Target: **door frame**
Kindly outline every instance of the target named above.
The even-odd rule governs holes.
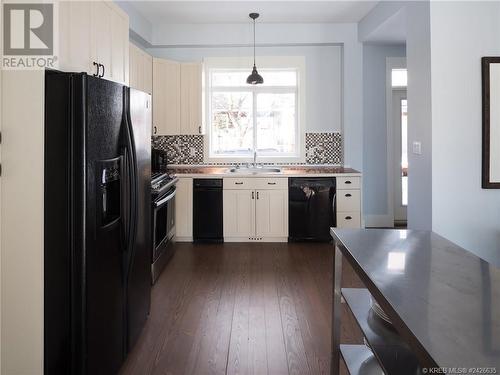
[[[407,100],[407,88],[392,88],[392,103],[395,104],[395,99],[398,99],[399,105],[397,108],[392,107],[393,131],[394,136],[399,136],[399,141],[395,138],[392,146],[394,152],[397,144],[399,147],[400,153],[395,155],[394,158],[392,168],[394,178],[392,182],[393,186],[393,202],[394,226],[407,223],[407,205],[406,207],[401,204],[402,196],[402,186],[401,177],[397,176],[401,174],[401,164],[399,163],[400,159],[399,155],[401,155],[401,136],[402,131],[401,129],[402,123],[401,100]],[[404,220],[401,220],[401,216],[405,216]],[[398,206],[397,200],[399,200],[399,204]],[[396,128],[399,127],[399,132]]]
[[[406,57],[387,57],[386,60],[386,139],[387,163],[386,168],[387,204],[387,217],[385,226],[394,227],[394,167],[394,139],[393,110],[392,102],[393,100],[392,75],[392,69],[401,69],[406,68]]]

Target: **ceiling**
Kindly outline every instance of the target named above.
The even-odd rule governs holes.
[[[129,2],[139,13],[154,25],[167,23],[174,24],[221,23],[247,23],[251,21],[247,15],[251,12],[259,12],[261,16],[257,22],[276,23],[352,23],[359,22],[379,1],[350,1],[133,1]]]

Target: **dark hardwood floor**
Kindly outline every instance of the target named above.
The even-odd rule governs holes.
[[[152,290],[151,314],[140,339],[122,368],[121,375],[178,374],[330,374],[330,368],[333,249],[332,244],[285,244],[281,243],[197,245],[178,243],[175,255]],[[343,313],[342,329],[343,343],[360,343],[360,334],[346,307]],[[345,286],[360,286],[352,272],[344,267]]]

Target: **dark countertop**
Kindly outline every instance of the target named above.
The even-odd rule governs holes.
[[[495,368],[497,372],[482,373],[500,373],[500,270],[455,244],[432,232],[424,231],[369,229],[343,229],[331,228],[331,234],[341,251],[394,323],[399,332],[410,345],[424,364],[434,364],[440,367],[483,368]]]
[[[280,167],[282,171],[279,173],[251,174],[241,174],[243,173],[233,174],[229,172],[230,166],[200,166],[186,167],[182,167],[171,167],[168,169],[168,173],[179,175],[191,175],[195,176],[199,175],[212,176],[226,176],[241,177],[245,176],[256,177],[267,176],[271,177],[286,176],[317,175],[336,175],[340,174],[353,175],[360,175],[359,171],[349,168],[331,166],[290,166]]]

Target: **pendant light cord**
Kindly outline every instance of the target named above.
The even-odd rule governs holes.
[[[253,19],[254,24],[253,27],[254,31],[253,29],[254,43],[254,66],[255,68],[256,58],[255,60],[256,52],[256,40],[255,25],[256,21],[257,20]]]

